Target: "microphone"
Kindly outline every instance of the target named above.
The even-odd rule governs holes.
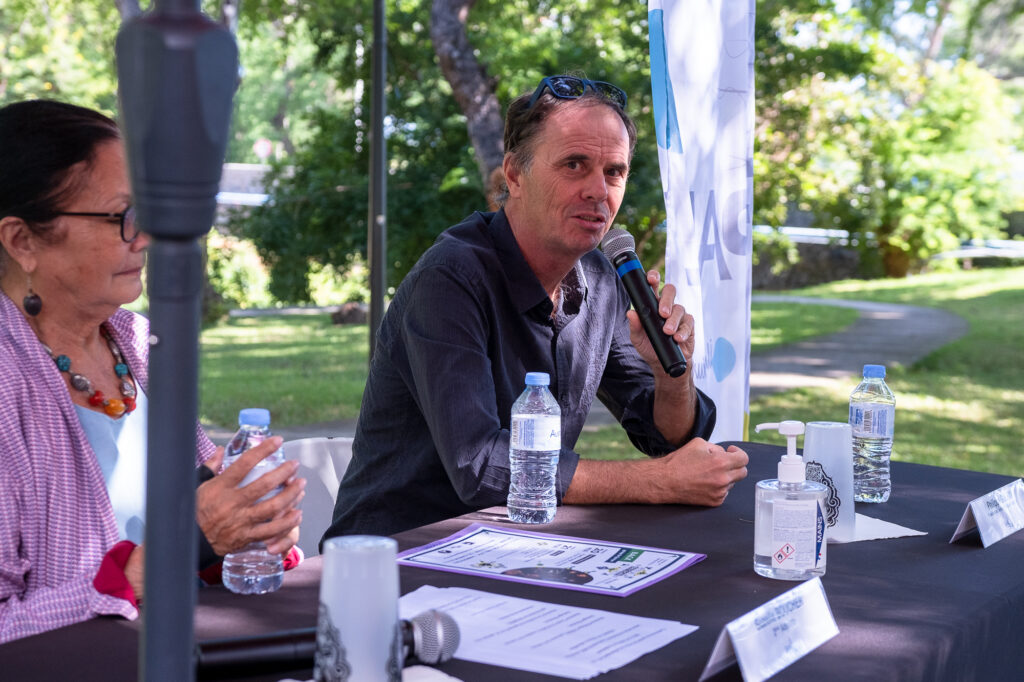
[[[635,243],[633,237],[624,229],[612,228],[606,235],[600,245],[601,250],[615,268],[628,294],[634,308],[665,372],[673,377],[678,377],[686,373],[687,363],[681,350],[670,335],[663,332],[664,320],[658,312],[658,301],[635,252]]]
[[[401,627],[403,644],[406,660],[416,661],[431,665],[447,661],[452,658],[460,642],[460,634],[457,623],[450,614],[434,609],[430,609],[415,616],[410,620],[401,620]]]
[[[195,659],[200,679],[210,679],[237,673],[247,673],[257,669],[263,672],[270,670],[291,670],[296,668],[313,666],[316,649],[316,628],[311,627],[260,635],[199,641],[195,649]],[[406,663],[420,663],[432,665],[445,662],[452,658],[459,644],[460,634],[456,621],[447,613],[431,609],[415,616],[410,620],[400,620],[403,655]]]

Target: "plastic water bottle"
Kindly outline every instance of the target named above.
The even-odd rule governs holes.
[[[223,562],[222,577],[223,584],[231,591],[238,594],[262,594],[276,591],[283,583],[283,564],[281,555],[267,553],[265,543],[255,541],[239,552],[226,554]],[[230,466],[247,450],[257,445],[270,436],[270,412],[265,408],[249,408],[239,411],[239,428],[225,448],[225,466]],[[284,460],[283,453],[279,451],[261,460],[245,477],[238,487],[243,487],[282,464]],[[267,493],[260,501],[271,498],[280,492],[281,486]]]
[[[849,422],[852,430],[854,465],[854,501],[879,503],[887,501],[891,493],[890,462],[894,430],[895,396],[884,381],[886,371],[883,365],[865,365],[863,369],[863,380],[850,395]]]
[[[511,475],[510,488],[507,502],[509,519],[515,522],[536,524],[552,522],[556,511],[556,475],[561,443],[561,422],[559,405],[549,390],[550,379],[547,373],[531,372],[526,375],[526,388],[513,405],[510,426],[510,455]]]

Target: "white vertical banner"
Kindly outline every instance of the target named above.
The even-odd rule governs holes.
[[[692,368],[697,386],[714,400],[719,411],[713,441],[745,440],[749,406],[750,310],[752,237],[754,88],[753,79],[755,0],[649,0],[649,31],[653,102],[668,228],[665,278],[677,286],[680,301],[696,320],[696,342]]]

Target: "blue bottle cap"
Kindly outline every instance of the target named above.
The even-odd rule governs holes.
[[[268,409],[262,408],[246,408],[239,411],[238,421],[239,425],[269,426],[270,422],[270,413]]]
[[[885,366],[881,365],[868,364],[863,366],[863,378],[884,378],[886,375],[886,371]]]
[[[550,386],[550,378],[548,373],[544,372],[530,372],[526,374],[525,382],[527,386]]]

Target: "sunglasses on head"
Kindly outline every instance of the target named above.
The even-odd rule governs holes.
[[[531,109],[546,89],[554,96],[560,99],[579,99],[589,89],[625,110],[627,99],[625,92],[616,86],[606,82],[590,80],[573,76],[560,75],[544,77],[530,99],[527,109]]]

